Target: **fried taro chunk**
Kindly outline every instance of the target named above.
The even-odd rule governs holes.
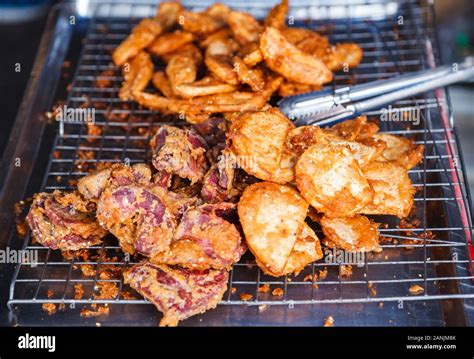
[[[222,298],[227,288],[228,274],[226,270],[204,270],[200,271],[162,265],[155,265],[148,263],[139,263],[127,269],[124,273],[124,282],[129,285],[139,293],[149,300],[163,313],[163,317],[160,322],[160,326],[176,326],[180,320],[184,320],[194,315],[200,314],[210,309],[215,308]]]
[[[215,205],[207,204],[196,207],[189,208],[182,218],[178,226],[169,250],[157,255],[150,260],[155,263],[162,263],[170,265],[178,265],[186,268],[203,270],[212,268],[215,269],[228,269],[239,260],[243,250],[240,234],[235,225],[223,218],[222,214],[232,209],[235,205],[223,203]]]
[[[324,235],[326,236],[323,240],[324,244],[329,247],[334,247],[351,252],[366,252],[373,251],[377,252],[382,251],[378,240],[379,238],[378,223],[373,222],[366,217],[359,215],[355,215],[354,217],[348,218],[331,218],[323,216],[320,222]]]
[[[165,125],[160,127],[150,142],[153,153],[153,165],[159,171],[170,173],[189,180],[193,183],[201,181],[208,169],[205,153],[206,153],[207,145],[204,139],[192,129],[182,129],[171,126]]]
[[[373,199],[373,191],[362,171],[350,147],[346,145],[330,144],[317,144],[307,149],[300,157],[295,167],[295,174],[297,186],[304,198],[317,210],[331,217],[350,217],[354,215]]]
[[[305,221],[309,205],[296,190],[288,186],[267,182],[260,182],[247,187],[242,196],[238,205],[238,213],[249,249],[253,253],[260,268],[266,273],[273,276],[279,276],[301,271],[306,265],[322,257],[322,254],[318,237]]]
[[[55,191],[52,193],[39,193],[35,195],[27,217],[28,223],[36,240],[43,245],[52,249],[59,249],[63,251],[70,250],[76,250],[90,246],[100,244],[107,231],[101,227],[95,218],[95,204],[83,199],[78,192],[68,193]]]
[[[279,183],[286,183],[293,179],[293,169],[285,163],[284,160],[292,160],[284,156],[284,148],[285,140],[287,135],[295,126],[277,109],[270,109],[265,111],[243,113],[236,117],[232,123],[229,133],[229,137],[231,144],[231,150],[236,157],[241,167],[249,174],[263,180],[273,181]]]

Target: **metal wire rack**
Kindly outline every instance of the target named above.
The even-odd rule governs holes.
[[[382,131],[413,138],[425,146],[424,161],[408,173],[418,191],[415,197],[416,214],[419,224],[414,228],[401,228],[398,219],[386,217],[376,219],[388,225],[380,230],[382,236],[391,239],[382,244],[383,252],[367,254],[361,266],[353,266],[353,275],[346,277],[340,275],[342,263],[316,262],[304,269],[298,276],[276,278],[263,275],[248,254],[230,272],[229,290],[223,298],[222,305],[285,305],[290,307],[301,304],[391,302],[474,298],[472,259],[469,253],[472,229],[470,209],[456,137],[445,91],[439,91],[399,102],[392,106],[416,112],[420,121],[380,121],[381,111],[367,113],[373,119],[378,119]],[[95,108],[95,123],[101,134],[90,134],[84,124],[66,123],[54,141],[41,190],[73,189],[77,180],[100,162],[145,162],[151,160],[148,148],[149,133],[160,124],[178,122],[130,102],[124,102],[117,97],[122,78],[119,70],[111,66],[111,52],[142,17],[152,15],[155,8],[149,4],[101,3],[95,4],[94,13],[88,22],[82,50],[66,102],[69,108],[84,106]],[[360,2],[363,7],[376,6],[381,11],[358,17],[353,4],[336,6],[323,4],[293,6],[291,14],[295,19],[294,26],[305,26],[326,34],[332,43],[347,41],[357,42],[364,51],[363,62],[357,68],[337,73],[331,86],[336,87],[381,79],[427,68],[439,63],[434,30],[432,7],[412,1],[398,3],[378,1]],[[11,285],[8,305],[12,311],[23,305],[51,303],[68,305],[101,304],[112,306],[123,304],[151,304],[143,298],[130,298],[120,276],[112,278],[101,277],[101,268],[115,268],[120,274],[133,260],[124,256],[114,239],[110,238],[102,246],[89,248],[89,260],[77,256],[66,260],[61,254],[33,243],[29,236],[25,239],[24,249],[39,251],[38,264],[22,263],[17,266]],[[117,290],[113,298],[99,299],[96,289],[106,282],[115,283]],[[236,7],[260,17],[267,12],[269,6],[241,6]],[[419,295],[410,295],[409,287],[418,283],[425,291]],[[81,299],[74,299],[76,284],[82,284],[84,294]],[[86,276],[80,269],[84,266],[94,269],[93,276]],[[283,288],[282,296],[272,295],[273,288]],[[243,301],[239,296],[243,293],[252,294],[252,299]],[[258,289],[270,284],[270,291],[266,293]],[[205,6],[200,4],[190,8],[197,10]]]

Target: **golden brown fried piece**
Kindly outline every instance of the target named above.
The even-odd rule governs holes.
[[[172,89],[169,81],[168,78],[165,73],[161,71],[156,71],[153,75],[151,80],[153,85],[162,93],[165,97],[170,98],[174,97],[173,89]]]
[[[183,8],[179,1],[170,1],[164,2],[159,4],[157,11],[155,15],[155,19],[161,24],[164,29],[168,29],[175,25],[178,21],[178,17]]]
[[[351,218],[332,218],[325,216],[321,218],[320,222],[323,232],[326,237],[323,241],[324,244],[329,247],[334,247],[351,252],[368,252],[373,251],[377,252],[382,251],[378,241],[379,237],[378,227],[381,224],[373,222],[364,216],[357,215]]]
[[[180,12],[179,18],[179,22],[182,27],[185,31],[190,32],[196,34],[206,34],[213,33],[225,26],[225,21],[215,16],[212,16],[206,12],[201,12],[197,13],[184,10]]]
[[[190,43],[194,40],[194,34],[178,30],[172,33],[167,33],[160,36],[155,39],[147,48],[147,50],[157,56],[161,56],[165,54],[173,52],[177,50],[184,45]]]
[[[130,58],[135,56],[143,49],[152,43],[156,36],[162,33],[163,29],[162,25],[157,21],[153,19],[144,19],[133,29],[132,34],[127,37],[113,52],[112,57],[113,62],[117,65],[122,65]]]
[[[260,39],[260,48],[267,66],[274,71],[280,74],[290,81],[311,85],[321,85],[332,80],[333,76],[332,72],[328,69],[324,63],[316,58],[303,52],[293,45],[275,28],[267,27]]]
[[[204,49],[208,47],[211,43],[217,40],[225,40],[231,37],[232,37],[232,33],[230,29],[231,28],[224,28],[222,29],[217,31],[213,33],[206,36],[205,34],[202,39],[201,41],[200,39],[199,46]]]
[[[285,28],[279,29],[285,38],[292,44],[296,46],[304,40],[313,38],[314,39],[318,39],[322,37],[324,37],[309,29],[293,27],[287,27]]]
[[[354,119],[344,121],[326,129],[326,131],[332,133],[345,139],[351,141],[359,139],[361,137],[371,136],[378,132],[379,128],[375,123],[369,122],[368,123],[366,115],[362,115]]]
[[[334,46],[330,46],[326,54],[323,58],[323,61],[326,65],[331,71],[338,71],[344,69],[344,67],[352,68],[358,66],[362,60],[363,55],[363,51],[357,44],[353,43],[341,43]]]
[[[205,96],[198,97],[187,100],[171,99],[144,92],[134,92],[133,97],[139,104],[151,109],[160,111],[167,114],[172,113],[182,113],[186,115],[186,119],[192,123],[197,123],[206,121],[209,116],[202,116],[214,113],[241,112],[258,111],[265,107],[272,94],[277,90],[282,81],[281,76],[267,79],[264,90],[258,93],[250,92],[236,92]],[[192,117],[192,121],[187,117]]]
[[[249,67],[253,67],[259,63],[263,62],[263,56],[258,43],[252,43],[248,45],[241,48],[240,52],[239,52],[241,56],[244,63]]]
[[[242,160],[241,165],[246,172],[261,179],[281,183],[285,183],[291,181],[294,177],[292,171],[276,171],[282,167],[282,157],[286,136],[294,127],[293,123],[286,118],[278,109],[271,109],[266,111],[243,113],[234,119],[231,126],[228,137],[231,142],[231,150],[237,158]]]
[[[230,15],[231,11],[231,10],[227,5],[220,3],[214,3],[206,9],[206,13],[222,22],[226,23],[229,15]]]
[[[242,196],[238,205],[238,214],[249,248],[254,255],[260,268],[266,273],[274,276],[278,276],[300,271],[303,267],[312,261],[322,257],[318,238],[304,221],[309,206],[296,190],[290,187],[269,182],[260,182],[247,187]]]
[[[288,12],[288,0],[283,0],[271,9],[264,21],[264,27],[273,27],[279,29],[285,28],[286,26],[285,20]]]
[[[295,174],[297,186],[304,198],[319,211],[331,217],[349,217],[354,215],[373,199],[373,191],[363,174],[355,157],[349,146],[336,144],[318,144],[311,147],[302,154],[295,167]]]
[[[205,63],[209,71],[213,76],[222,81],[231,85],[238,85],[239,81],[237,75],[231,63],[233,55],[237,48],[237,44],[231,39],[227,38],[228,39],[217,39],[209,44],[205,52]]]
[[[228,24],[232,31],[235,39],[242,45],[246,45],[252,43],[257,42],[260,36],[262,30],[261,26],[255,18],[249,14],[241,12],[232,11],[227,19]]]
[[[236,56],[233,60],[234,62],[234,69],[237,74],[238,79],[244,84],[249,85],[253,91],[257,92],[263,90],[265,85],[264,77],[262,71],[259,69],[254,69],[250,68],[245,64],[241,58]]]
[[[298,94],[316,91],[319,91],[322,87],[319,85],[310,85],[302,84],[294,82],[284,81],[281,85],[278,91],[278,94],[283,97],[296,95]]]
[[[236,87],[227,83],[223,83],[210,76],[207,76],[198,81],[190,83],[184,83],[176,86],[175,89],[176,94],[184,98],[192,98],[194,97],[211,95],[223,93],[228,93],[236,91]]]
[[[402,166],[407,169],[410,169],[414,167],[422,160],[424,151],[424,146],[415,144],[409,139],[400,136],[396,136],[388,134],[381,133],[373,136],[375,140],[383,141],[387,145],[382,154],[377,160],[381,162],[394,162]]]
[[[149,82],[152,77],[153,71],[153,64],[150,55],[142,50],[138,55],[134,57],[130,64],[123,67],[124,77],[124,81],[121,89],[119,93],[119,98],[123,100],[128,100],[132,99],[132,95],[133,91],[140,91],[144,90],[147,86]]]
[[[170,58],[166,67],[166,72],[172,89],[175,94],[177,94],[176,87],[181,84],[194,82],[196,79],[198,67],[202,60],[200,52],[193,49],[193,44],[190,48],[187,47],[181,51],[173,52],[174,55]]]
[[[363,169],[363,173],[373,190],[374,194],[373,199],[357,212],[363,214],[394,215],[400,218],[408,216],[413,206],[415,190],[405,168],[393,162],[372,162]]]

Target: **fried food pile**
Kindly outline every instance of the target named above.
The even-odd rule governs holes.
[[[329,43],[328,38],[308,29],[287,26],[288,1],[284,0],[273,9],[263,21],[258,21],[246,13],[232,10],[225,5],[217,3],[201,12],[190,12],[183,8],[179,2],[168,2],[160,4],[154,18],[142,20],[115,50],[112,57],[115,65],[122,66],[124,80],[119,96],[122,100],[134,100],[145,107],[169,114],[177,114],[191,123],[205,122],[213,114],[217,113],[228,117],[240,112],[263,110],[274,93],[284,96],[320,89],[322,85],[332,81],[334,71],[357,66],[362,60],[362,51],[356,43],[341,43],[334,46]],[[145,91],[150,81],[154,89]]]
[[[41,193],[36,195],[28,216],[28,222],[37,241],[51,249],[76,250],[98,244],[109,233],[116,237],[122,250],[138,260],[124,271],[124,281],[155,305],[164,315],[160,325],[177,325],[179,321],[215,307],[227,290],[228,273],[249,247],[263,273],[273,276],[297,274],[309,264],[323,257],[322,245],[347,251],[380,251],[378,224],[365,215],[392,215],[401,218],[408,216],[413,206],[414,189],[407,172],[421,161],[424,149],[409,139],[379,132],[379,126],[363,116],[325,128],[310,126],[297,127],[268,101],[276,90],[282,96],[315,89],[332,79],[332,73],[346,64],[356,67],[363,55],[356,44],[330,45],[325,37],[310,30],[286,27],[287,0],[272,9],[263,23],[218,3],[199,13],[187,12],[178,2],[162,3],[155,18],[142,20],[132,33],[114,52],[113,61],[124,68],[124,82],[119,96],[165,113],[183,113],[190,125],[183,128],[161,124],[152,135],[149,146],[152,156],[150,164],[140,163],[131,166],[115,163],[80,179],[74,192]],[[164,70],[156,70],[152,57],[156,57],[166,65]],[[157,89],[156,93],[143,92],[150,80]]]

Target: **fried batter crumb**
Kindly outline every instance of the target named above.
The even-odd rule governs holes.
[[[48,315],[52,315],[52,314],[56,313],[56,304],[52,303],[44,303],[42,304],[42,308],[46,313],[47,311]]]
[[[102,315],[108,315],[110,311],[110,308],[105,306],[99,306],[97,309],[97,310],[82,309],[80,315],[83,317],[96,317]]]
[[[284,292],[282,288],[276,288],[272,291],[272,295],[275,296],[279,296],[279,297],[283,296]]]
[[[326,278],[328,274],[328,270],[325,266],[325,268],[321,270],[319,270],[319,280],[322,280],[326,279]]]
[[[325,318],[323,325],[325,327],[333,327],[334,325],[334,318],[331,316],[327,316],[329,317]]]
[[[373,283],[371,282],[369,282],[368,285],[368,289],[369,289],[372,296],[376,296],[377,295],[377,291]]]
[[[82,299],[84,292],[82,284],[78,283],[74,285],[75,297],[76,300],[78,300]]]
[[[352,276],[353,272],[353,269],[351,265],[342,265],[340,268],[340,276],[343,277],[348,277]]]
[[[413,284],[415,285],[411,285],[409,289],[410,294],[414,295],[418,295],[424,293],[424,288],[421,286],[417,284]]]
[[[270,288],[269,284],[264,284],[258,288],[258,292],[265,293],[267,293],[270,289]]]
[[[267,304],[263,304],[258,307],[259,311],[260,312],[261,312],[265,311],[268,307],[268,306]]]
[[[235,287],[232,287],[231,290],[231,294],[235,294],[237,290]]]
[[[54,292],[52,290],[48,290],[47,293],[47,297],[50,298],[54,296]]]
[[[240,300],[244,301],[248,301],[252,299],[254,297],[250,294],[246,293],[241,293],[239,296]]]
[[[84,264],[85,265],[80,265],[80,268],[83,274],[88,277],[92,277],[95,276],[96,272],[92,265]]]
[[[99,293],[100,294],[94,294],[94,299],[114,299],[117,297],[119,289],[118,289],[117,285],[113,282],[102,282],[97,284],[97,289]]]

